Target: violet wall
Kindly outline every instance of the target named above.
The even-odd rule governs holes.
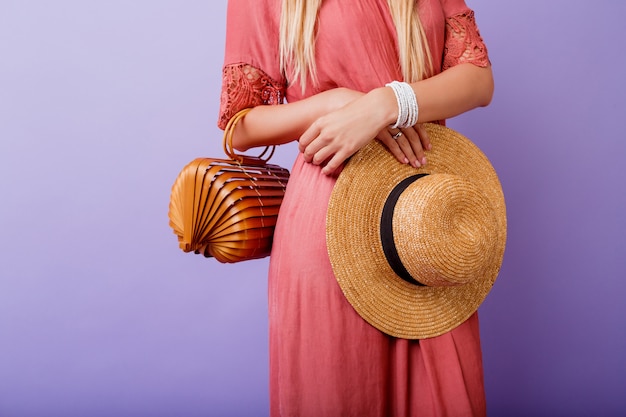
[[[221,154],[220,133],[214,125],[218,109],[226,1],[186,0],[86,1],[2,0],[0,12],[0,417],[102,416],[267,416],[266,260],[228,266],[180,251],[167,222],[168,190],[181,167],[195,157]],[[618,0],[521,1],[471,0],[494,66],[497,87],[492,105],[450,121],[449,125],[473,139],[491,159],[500,174],[508,203],[509,239],[501,275],[481,310],[485,373],[490,416],[625,416],[626,410],[626,180],[625,88],[626,61],[621,40],[626,3]],[[296,149],[291,145],[280,150],[276,162],[288,166]]]

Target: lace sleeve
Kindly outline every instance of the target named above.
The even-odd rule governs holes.
[[[456,65],[464,63],[471,63],[480,67],[487,67],[490,63],[488,56],[487,49],[478,29],[475,21],[474,12],[470,10],[469,12],[456,15],[447,18],[446,23],[446,36],[442,69],[445,70]]]
[[[222,90],[220,102],[220,111],[218,121],[218,127],[223,130],[232,116],[242,109],[262,105],[274,105],[283,103],[285,91],[285,85],[274,80],[261,70],[254,67],[248,64],[241,63],[224,66],[223,71]]]

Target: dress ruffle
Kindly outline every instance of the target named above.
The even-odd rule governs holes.
[[[446,41],[444,47],[444,58],[442,68],[444,70],[463,63],[470,63],[480,67],[487,67],[490,63],[486,46],[480,34],[475,21],[474,12],[469,10],[469,12],[460,14],[447,18],[446,23]]]
[[[285,94],[286,86],[268,76],[265,72],[248,64],[242,63],[225,65],[223,69],[222,86],[222,90],[220,102],[220,112],[218,122],[218,127],[223,130],[226,126],[228,122],[239,110],[260,105],[274,105],[283,103]]]

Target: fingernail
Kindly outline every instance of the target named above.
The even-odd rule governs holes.
[[[426,165],[427,161],[426,157],[423,157],[422,160],[422,165]]]
[[[419,161],[417,159],[413,164],[413,165],[415,168],[419,168],[421,165]]]
[[[408,158],[404,158],[404,164],[409,164],[410,160],[409,162]]]

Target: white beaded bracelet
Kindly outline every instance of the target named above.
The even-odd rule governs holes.
[[[385,85],[392,88],[396,97],[398,108],[398,115],[396,123],[391,128],[398,128],[402,129],[416,125],[418,118],[419,110],[415,94],[411,86],[405,82],[394,81]]]

